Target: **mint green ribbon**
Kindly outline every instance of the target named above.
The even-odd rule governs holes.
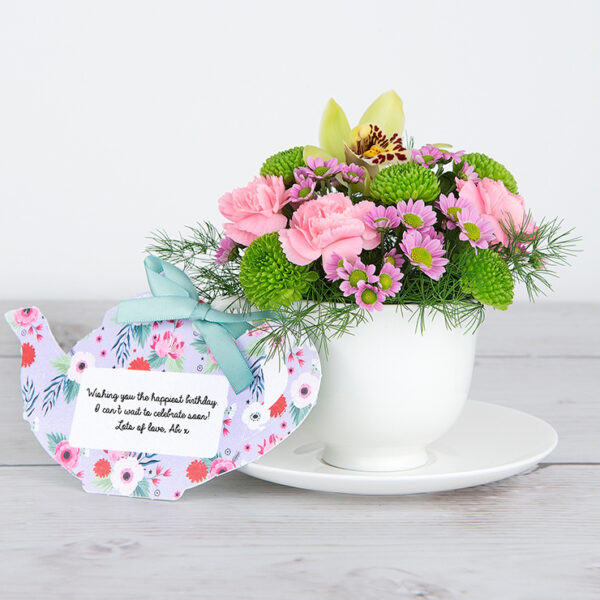
[[[153,297],[144,297],[122,301],[117,308],[116,319],[117,323],[144,323],[168,320],[191,319],[203,337],[209,349],[233,388],[236,394],[248,387],[253,382],[253,375],[235,340],[251,327],[249,321],[266,319],[271,315],[268,311],[234,314],[224,312],[214,309],[208,304],[200,302],[198,294],[193,284],[187,275],[177,267],[154,256],[145,257],[144,264],[149,285]]]

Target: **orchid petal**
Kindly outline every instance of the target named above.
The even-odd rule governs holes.
[[[389,138],[395,133],[403,133],[405,120],[402,100],[392,89],[378,97],[366,110],[359,123],[364,124],[372,123],[378,125]]]
[[[332,158],[332,155],[323,149],[316,146],[307,145],[304,149],[303,157],[306,164],[308,157],[318,158],[322,158],[324,160],[328,160]]]
[[[348,120],[342,108],[331,98],[326,106],[322,116],[320,128],[319,141],[322,148],[332,156],[342,161],[344,157],[344,143],[348,138],[350,131]]]

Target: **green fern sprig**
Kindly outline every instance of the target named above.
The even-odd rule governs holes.
[[[537,296],[544,295],[553,289],[549,279],[556,277],[555,267],[569,265],[569,259],[580,251],[576,246],[582,239],[573,235],[573,229],[564,230],[563,221],[557,218],[549,220],[544,219],[535,225],[534,233],[526,233],[534,223],[530,212],[518,229],[512,221],[502,225],[509,241],[509,246],[500,248],[499,252],[508,265],[514,280],[524,283],[530,300],[534,301]]]

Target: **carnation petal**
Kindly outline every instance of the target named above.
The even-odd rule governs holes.
[[[362,241],[360,237],[353,237],[351,238],[341,239],[331,244],[323,249],[323,263],[329,260],[334,253],[345,259],[350,259],[359,255],[362,249]]]
[[[249,232],[241,229],[234,223],[225,223],[223,226],[226,235],[232,239],[237,243],[242,245],[247,246],[257,237]]]
[[[284,252],[289,261],[297,265],[308,265],[320,256],[321,252],[308,244],[302,232],[294,229],[284,229],[279,232],[279,238]]]

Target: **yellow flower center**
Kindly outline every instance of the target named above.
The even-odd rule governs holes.
[[[453,207],[448,208],[447,212],[450,217],[455,221],[457,220],[457,215],[462,212],[462,208],[457,206],[453,206]]]
[[[349,278],[349,282],[352,287],[356,287],[360,281],[367,281],[367,274],[364,270],[356,269],[350,274]]]
[[[422,227],[424,223],[423,219],[419,216],[412,213],[407,213],[403,215],[404,222],[409,226],[415,228]]]
[[[427,268],[431,268],[433,260],[431,253],[423,247],[416,247],[411,250],[411,259],[417,263],[424,264]]]
[[[481,237],[481,233],[479,228],[475,224],[467,222],[463,224],[465,230],[469,239],[473,241],[478,241]]]
[[[392,287],[393,281],[390,275],[386,273],[384,273],[380,275],[379,280],[380,286],[382,290],[388,290]]]
[[[371,305],[375,304],[377,301],[377,296],[375,292],[373,290],[369,289],[365,289],[361,294],[361,299],[364,304]]]

